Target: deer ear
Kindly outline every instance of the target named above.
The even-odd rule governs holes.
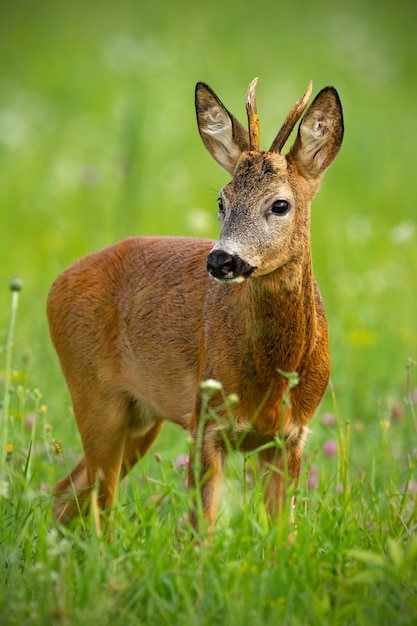
[[[249,140],[248,133],[240,123],[225,107],[209,86],[199,81],[196,86],[195,97],[195,102],[198,126],[201,138],[206,148],[215,161],[224,169],[232,175],[242,152],[249,149]]]
[[[297,138],[288,155],[295,160],[300,171],[306,178],[315,178],[320,177],[333,161],[339,150],[342,142],[344,129],[341,103],[337,91],[332,87],[327,87],[320,91],[306,113],[299,127]]]

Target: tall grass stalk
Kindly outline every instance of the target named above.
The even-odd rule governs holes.
[[[332,383],[330,380],[329,385],[335,418],[337,436],[338,446],[338,460],[336,480],[336,489],[340,489],[344,495],[345,501],[348,497],[348,476],[349,456],[350,420],[346,420],[344,434],[342,430],[341,420],[338,408],[335,391]]]
[[[0,467],[4,468],[6,459],[8,454],[8,446],[12,445],[9,441],[9,413],[12,373],[12,357],[14,337],[14,332],[18,306],[19,294],[22,288],[22,282],[19,277],[15,276],[10,280],[9,287],[12,293],[11,307],[10,314],[10,319],[6,343],[4,381],[4,388],[3,403],[0,422],[1,434],[1,439]]]
[[[407,402],[412,418],[415,432],[417,433],[417,417],[415,409],[415,403],[413,397],[413,391],[411,377],[411,373],[416,364],[415,360],[409,357],[406,362],[406,386]]]

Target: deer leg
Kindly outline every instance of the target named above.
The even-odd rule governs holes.
[[[152,444],[158,436],[162,428],[163,424],[160,421],[151,427],[145,434],[136,435],[132,432],[128,432],[125,441],[122,466],[120,479],[124,478],[130,470],[134,467],[138,460],[145,456],[145,455]]]
[[[276,518],[280,516],[284,508],[286,491],[289,486],[297,486],[300,472],[302,455],[302,441],[300,437],[297,441],[287,448],[285,456],[280,448],[275,448],[265,451],[260,454],[261,466],[263,470],[264,490],[264,498],[266,506],[271,518]],[[291,504],[290,518],[292,522],[295,503],[295,495]]]
[[[223,476],[223,470],[225,454],[225,449],[218,432],[206,425],[201,442],[201,446],[194,445],[190,455],[188,482],[189,489],[194,492],[192,507],[190,513],[190,521],[195,530],[198,531],[198,525],[200,514],[208,524],[208,529],[210,536],[213,532],[215,524],[219,501],[220,484]]]
[[[293,485],[297,486],[301,465],[301,451],[299,454],[291,449],[287,451],[286,463],[281,450],[275,449],[261,455],[261,466],[263,471],[264,491],[264,498],[267,509],[272,518],[277,518],[283,512],[285,501],[285,495],[288,487]],[[295,505],[295,496],[290,506],[292,511]]]
[[[74,403],[74,410],[81,436],[85,455],[70,474],[57,483],[54,492],[53,515],[59,521],[68,522],[79,514],[87,515],[92,489],[97,486],[97,501],[101,510],[109,510],[113,506],[114,496],[122,465],[125,440],[127,430],[125,416],[126,411],[125,400],[118,398],[106,399],[102,398],[93,405],[89,402],[82,403],[81,398],[75,398]]]
[[[282,452],[278,447],[260,452],[259,458],[260,458],[261,471],[264,489],[264,501],[267,509],[271,517],[275,518],[279,516],[283,510],[285,494],[285,473]]]
[[[54,495],[52,509],[52,515],[55,520],[62,522],[67,523],[79,515],[85,513],[91,491],[85,457],[83,457],[71,472],[57,483],[54,490]]]

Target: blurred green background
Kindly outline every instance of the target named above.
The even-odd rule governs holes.
[[[57,423],[68,398],[48,336],[45,312],[46,295],[54,278],[76,258],[126,236],[138,234],[175,234],[217,237],[217,191],[228,179],[203,149],[195,123],[193,86],[200,79],[210,84],[230,110],[244,122],[246,85],[256,76],[260,77],[257,93],[262,145],[268,147],[290,107],[303,93],[311,78],[316,92],[328,83],[338,88],[345,114],[345,139],[340,155],[327,175],[313,207],[312,232],[314,267],[328,313],[333,364],[332,379],[341,416],[373,427],[405,393],[406,357],[417,357],[417,271],[416,144],[417,48],[415,33],[417,11],[415,2],[373,0],[298,2],[266,1],[248,2],[165,0],[141,1],[73,0],[69,2],[19,0],[0,4],[0,345],[4,344],[9,317],[10,295],[7,287],[10,275],[19,274],[24,282],[19,308],[13,365],[28,372],[27,384],[40,388],[50,409],[50,421]],[[333,399],[327,393],[323,410],[333,410]]]

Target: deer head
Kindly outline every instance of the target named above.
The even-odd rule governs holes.
[[[208,272],[216,280],[225,284],[239,283],[250,277],[265,275],[309,256],[310,203],[318,189],[322,175],[332,162],[340,149],[343,136],[343,120],[341,104],[336,90],[332,87],[322,89],[311,104],[300,124],[295,142],[288,154],[283,155],[281,151],[292,130],[306,108],[312,89],[311,82],[304,96],[293,106],[267,152],[259,147],[259,129],[255,93],[257,78],[249,86],[246,101],[249,131],[229,112],[209,86],[201,82],[197,84],[195,98],[198,127],[204,145],[215,161],[233,177],[223,188],[218,197],[218,214],[221,230],[220,238],[209,254],[207,261]]]

